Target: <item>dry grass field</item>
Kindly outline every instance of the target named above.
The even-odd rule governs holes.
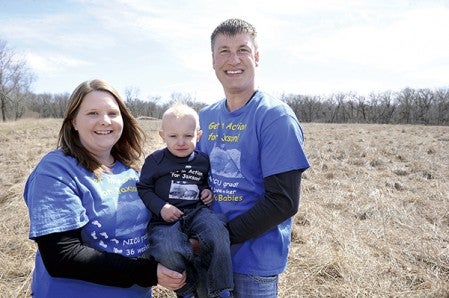
[[[288,269],[281,277],[280,297],[449,297],[449,127],[341,124],[312,124],[303,124],[306,135],[306,148],[312,167],[304,174],[301,207],[296,217]],[[57,133],[62,120],[49,119],[45,120],[26,120],[0,124],[0,221],[2,236],[0,243],[0,297],[29,297],[35,245],[27,238],[29,221],[22,193],[25,179],[41,157],[55,146]],[[158,121],[141,121],[148,133],[147,151],[151,151],[162,144],[156,134]],[[175,297],[170,293],[156,286],[154,297]]]

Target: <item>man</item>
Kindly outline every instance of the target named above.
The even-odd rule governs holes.
[[[292,217],[298,211],[299,203],[301,173],[310,166],[303,149],[303,133],[299,123],[291,108],[281,101],[255,88],[255,71],[259,61],[256,30],[251,24],[239,19],[229,19],[220,24],[211,35],[211,45],[214,71],[223,88],[226,98],[203,109],[200,113],[200,126],[204,133],[199,143],[199,149],[209,155],[211,163],[210,184],[214,194],[213,210],[226,214],[230,236],[235,288],[233,293],[235,297],[277,297],[278,287],[278,275],[285,270],[290,242]]]

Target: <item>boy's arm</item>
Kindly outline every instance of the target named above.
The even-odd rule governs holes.
[[[160,212],[162,208],[166,203],[163,199],[156,195],[155,190],[155,179],[156,175],[155,170],[157,166],[152,159],[148,157],[143,165],[139,181],[136,184],[137,189],[140,197],[147,208],[155,215],[160,216]]]

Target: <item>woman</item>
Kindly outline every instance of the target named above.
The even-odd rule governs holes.
[[[137,194],[136,183],[139,174],[137,164],[143,153],[142,145],[145,135],[114,88],[103,80],[85,81],[77,87],[71,96],[58,139],[58,148],[44,156],[28,178],[25,186],[24,197],[29,210],[30,222],[30,236],[38,245],[32,284],[32,294],[37,297],[151,297],[151,286],[159,284],[174,291],[185,284],[185,275],[170,270],[150,259],[140,257],[148,247],[146,229],[150,214]]]

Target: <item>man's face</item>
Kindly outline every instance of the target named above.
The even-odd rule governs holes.
[[[257,67],[259,59],[259,54],[254,45],[249,34],[238,34],[234,36],[220,34],[216,36],[212,55],[213,57],[213,67],[217,77],[223,86],[225,93],[241,93],[255,88],[255,68]]]

